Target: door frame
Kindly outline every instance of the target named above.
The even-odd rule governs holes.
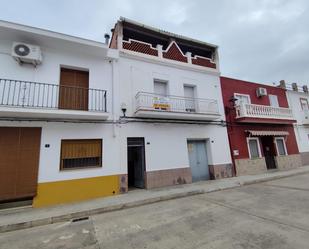
[[[270,137],[266,136],[262,136],[261,139],[261,146],[263,153],[267,170],[273,170],[278,168],[276,160],[276,152],[275,137],[273,136]],[[266,152],[265,147],[265,141],[268,137],[269,141],[266,142],[266,146],[268,142],[271,147],[270,149],[271,155],[270,155],[274,165],[273,169],[271,166],[273,165],[267,165],[267,162],[265,152]],[[264,144],[263,142],[264,140]]]
[[[209,179],[207,180],[211,180],[211,174],[209,164],[210,166],[209,161],[211,152],[210,154],[210,139],[208,138],[187,138],[187,147],[189,142],[204,142],[205,146],[205,151],[207,163],[208,169]],[[189,156],[189,152],[188,154],[188,158],[190,170],[191,170],[190,160]],[[188,147],[187,148],[188,150]]]
[[[145,142],[145,138],[143,137],[127,137],[127,176],[128,180],[127,182],[128,186],[127,186],[129,190],[129,161],[128,163],[129,156],[128,151],[129,147],[142,147],[142,173],[143,171],[142,177],[143,185],[142,189],[145,189],[146,187],[146,163]],[[143,143],[142,145],[129,145],[129,140],[132,139],[136,139],[136,140],[140,139],[144,142]]]

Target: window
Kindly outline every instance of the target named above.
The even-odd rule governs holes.
[[[237,99],[235,103],[237,105],[245,104],[249,104],[251,103],[250,96],[251,95],[244,94],[240,94],[236,93],[235,92],[234,97]]]
[[[60,168],[61,170],[76,169],[96,167],[102,167],[102,139],[83,139],[81,140],[61,140],[61,157]]]
[[[283,137],[279,137],[281,138],[275,138],[276,145],[277,151],[277,155],[281,156],[283,155],[287,155],[287,153],[285,141]]]
[[[167,90],[167,82],[156,80],[154,82],[154,93],[159,95],[166,96],[168,95]]]
[[[195,87],[193,86],[184,85],[184,89],[185,105],[185,110],[188,112],[194,112],[196,111],[195,104],[195,99],[194,101],[195,95]]]
[[[275,95],[268,95],[270,103],[270,106],[275,107],[279,107],[278,97]]]
[[[249,155],[251,159],[260,158],[261,156],[261,154],[259,142],[258,138],[247,138],[248,149],[249,151]]]
[[[309,108],[308,104],[308,100],[304,98],[300,98],[300,101],[302,110],[308,110]]]

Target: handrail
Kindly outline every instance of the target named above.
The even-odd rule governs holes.
[[[193,98],[180,96],[170,95],[165,95],[152,93],[142,92],[138,92],[135,97],[136,101],[136,111],[141,110],[171,112],[178,112],[194,114],[194,113],[199,114],[210,114],[219,115],[218,103],[217,100],[209,99]]]
[[[281,119],[293,119],[293,116],[292,109],[288,108],[280,107],[276,107],[263,105],[251,104],[240,104],[235,107],[236,111],[236,118],[251,117],[256,118],[260,118]]]
[[[106,112],[107,108],[106,103],[107,91],[99,89],[87,88],[76,86],[60,85],[19,80],[7,79],[0,79],[0,106],[7,106],[35,108],[58,109],[65,109],[91,111]]]

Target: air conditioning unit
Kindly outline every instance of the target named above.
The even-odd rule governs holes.
[[[18,42],[14,42],[12,48],[12,57],[17,61],[22,64],[22,63],[26,63],[36,65],[34,66],[41,64],[42,62],[42,55],[41,50],[39,46],[29,44]]]
[[[256,89],[257,98],[258,97],[267,96],[267,89],[265,88],[260,87]]]

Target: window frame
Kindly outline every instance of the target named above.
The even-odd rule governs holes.
[[[98,169],[103,167],[103,139],[101,138],[89,138],[91,139],[85,138],[87,139],[81,138],[83,139],[61,139],[60,144],[60,157],[59,170],[62,171],[81,170],[94,169]],[[92,141],[90,140],[96,141],[100,141],[101,146],[100,147],[100,158],[99,165],[93,166],[79,167],[65,168],[63,167],[62,148],[62,142],[65,141],[82,141],[80,140]]]
[[[279,100],[278,95],[270,94],[268,94],[269,103],[271,107],[275,107],[276,108],[280,107],[279,102]],[[271,97],[275,97],[277,102],[277,106],[273,106],[272,104]]]
[[[251,159],[263,158],[262,157],[260,143],[260,141],[258,137],[249,137],[245,138],[247,139],[247,146],[250,160]],[[258,157],[252,158],[251,153],[249,141],[251,140],[255,140],[257,142],[258,150],[258,155],[259,153]]]
[[[276,148],[277,156],[287,156],[288,154],[286,146],[285,139],[284,137],[277,137],[273,138],[275,139],[275,144]],[[283,145],[285,153],[284,155],[280,155],[279,152],[277,140],[281,140],[283,141]]]
[[[305,101],[307,105],[307,110],[309,110],[309,106],[308,99],[306,98],[300,98],[300,102],[301,110],[305,111],[304,107],[303,109],[303,105],[302,101]]]
[[[243,96],[248,97],[248,104],[251,104],[251,98],[249,94],[235,93],[234,94],[234,98],[238,99],[237,98],[237,94],[239,96]],[[237,105],[235,101],[235,104],[236,106],[240,104],[238,104]]]
[[[169,81],[156,78],[154,78],[153,81],[153,93],[156,95],[165,96],[163,97],[168,97],[170,95],[169,90]],[[155,84],[158,83],[165,84],[166,86],[166,93],[165,95],[156,93],[155,90]]]

